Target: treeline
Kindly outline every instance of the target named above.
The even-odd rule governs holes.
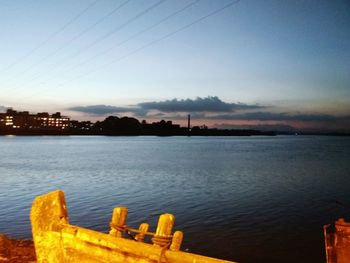
[[[144,120],[141,122],[135,118],[125,117],[120,118],[115,116],[108,116],[105,120],[94,123],[88,122],[71,121],[69,133],[73,135],[124,135],[128,136],[143,135],[170,136],[176,136],[174,135],[183,136],[189,135],[196,136],[237,136],[260,135],[275,135],[275,132],[265,132],[254,130],[228,130],[210,129],[205,126],[199,127],[200,126],[195,126],[190,129],[174,124],[170,121],[166,121],[162,120],[159,122],[148,123]]]
[[[266,132],[255,130],[239,130],[217,129],[212,129],[205,126],[195,126],[190,129],[187,127],[180,127],[180,125],[174,124],[170,121],[161,120],[160,122],[147,123],[145,120],[141,121],[131,117],[124,117],[109,116],[105,120],[94,123],[89,121],[77,121],[71,120],[69,123],[69,127],[59,128],[61,127],[37,127],[35,128],[26,126],[24,127],[0,127],[0,135],[99,135],[122,136],[139,136],[143,135],[166,136],[239,136],[262,135],[276,135],[275,132]]]

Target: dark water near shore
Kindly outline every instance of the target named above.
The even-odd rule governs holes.
[[[176,228],[185,232],[183,248],[195,253],[243,262],[324,262],[323,225],[334,221],[341,216],[350,220],[350,137],[290,136],[264,137],[49,137],[17,137],[1,136],[0,141],[0,231],[16,238],[30,238],[29,209],[35,196],[57,189],[65,190],[71,223],[101,231],[108,231],[113,207],[120,205],[129,207],[128,224],[134,227],[147,220],[154,231],[159,214],[168,212],[176,215]]]

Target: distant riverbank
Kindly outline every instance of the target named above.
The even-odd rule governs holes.
[[[265,131],[249,130],[218,130],[220,129],[192,130],[188,131],[187,129],[171,130],[164,130],[144,131],[140,130],[132,131],[108,130],[107,131],[103,130],[99,131],[94,130],[90,131],[88,130],[85,131],[81,130],[62,130],[64,131],[56,130],[32,130],[10,129],[8,130],[0,130],[0,135],[17,135],[21,136],[44,135],[56,135],[67,136],[71,135],[104,136],[255,136],[259,135],[264,136],[273,136],[277,133],[272,131],[263,132]]]
[[[0,129],[0,136],[14,135],[17,136],[205,136],[209,137],[222,136],[271,136],[282,135],[301,136],[305,135],[314,136],[350,136],[350,133],[330,132],[326,132],[322,133],[318,132],[301,132],[297,133],[293,132],[264,131],[252,130],[223,130],[217,129],[197,130],[193,130],[189,131],[185,129],[184,130],[174,131],[161,130],[155,131],[131,131],[127,132],[123,131],[100,131],[78,130],[66,130],[62,131],[58,130],[26,130],[16,129],[18,130],[10,129],[6,130],[4,129]]]

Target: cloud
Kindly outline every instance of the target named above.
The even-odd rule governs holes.
[[[350,122],[350,115],[346,116],[338,116],[319,113],[309,114],[298,112],[293,113],[283,112],[279,112],[260,111],[259,109],[266,109],[269,107],[259,105],[239,103],[227,103],[215,96],[210,96],[203,98],[198,97],[195,99],[177,99],[149,102],[142,102],[132,106],[126,107],[122,107],[107,105],[75,106],[68,109],[74,111],[101,116],[109,114],[126,113],[132,113],[137,117],[150,117],[175,119],[182,120],[187,118],[187,114],[191,114],[191,119],[225,120],[254,121],[281,121],[288,122],[292,121],[307,122],[311,123],[316,122]],[[241,113],[235,113],[239,111]]]
[[[221,100],[216,96],[209,96],[205,98],[198,97],[195,99],[183,99],[179,100],[177,99],[169,100],[154,102],[145,102],[137,104],[138,106],[147,111],[152,110],[157,110],[163,112],[232,112],[236,110],[242,110],[263,108],[263,106],[255,105],[250,105],[242,103],[228,103]]]
[[[282,113],[260,112],[248,112],[250,113],[236,114],[223,114],[211,116],[207,116],[208,119],[229,120],[248,120],[271,121],[292,121],[315,122],[320,122],[339,121],[350,120],[350,116],[337,116],[326,114],[312,114],[294,113],[296,114],[288,113]]]
[[[68,110],[85,113],[97,115],[101,115],[117,113],[133,112],[136,109],[132,108],[124,107],[119,107],[107,105],[92,105],[90,106],[77,106],[69,108],[68,109]]]
[[[146,116],[148,112],[156,111],[163,113],[177,113],[182,112],[194,114],[200,114],[204,112],[223,113],[231,113],[237,110],[247,110],[265,108],[264,106],[246,104],[242,103],[228,103],[223,101],[216,96],[209,96],[205,98],[198,97],[195,99],[183,99],[179,100],[175,98],[171,100],[148,102],[142,102],[135,105],[131,107],[122,107],[107,105],[76,106],[68,109],[68,110],[91,114],[98,115],[103,115],[116,113],[120,113],[131,112],[139,116]]]

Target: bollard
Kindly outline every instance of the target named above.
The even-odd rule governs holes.
[[[139,228],[140,233],[135,236],[135,238],[138,242],[142,242],[144,241],[145,233],[148,232],[149,226],[150,225],[146,223],[142,223]]]
[[[157,229],[155,235],[152,239],[153,244],[157,246],[164,247],[170,245],[172,229],[175,221],[175,219],[174,215],[170,214],[162,214],[159,218]]]
[[[183,232],[181,231],[175,231],[174,236],[173,234],[172,242],[170,246],[170,250],[174,251],[178,251],[180,250],[183,238]]]
[[[122,235],[125,230],[125,225],[128,212],[128,209],[125,207],[116,207],[118,208],[114,208],[113,213],[111,224],[111,229],[109,233],[111,235],[117,237],[122,237]]]

